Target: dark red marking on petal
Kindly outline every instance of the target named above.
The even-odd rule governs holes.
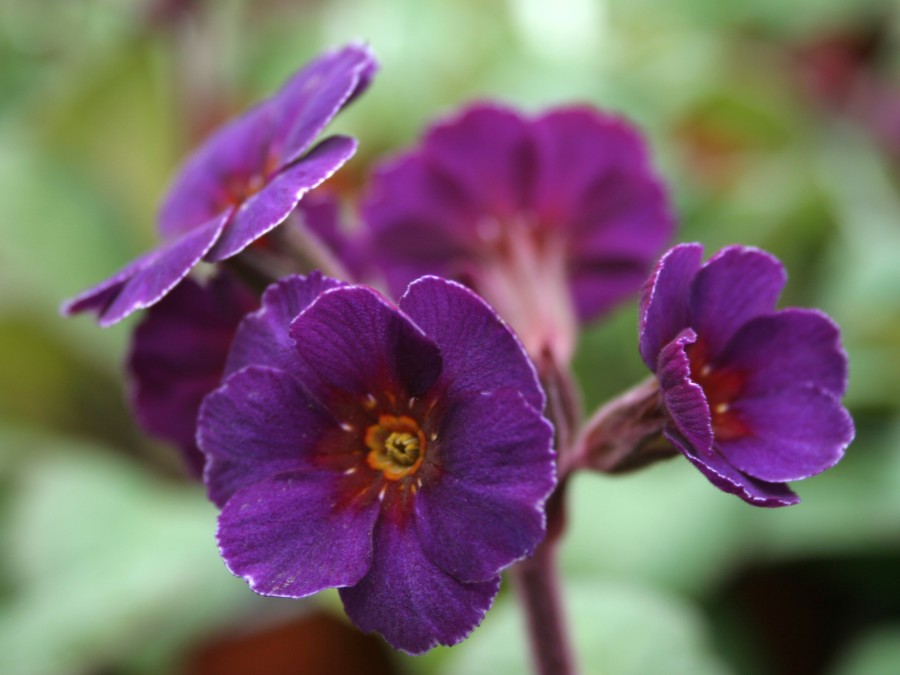
[[[710,409],[712,426],[716,441],[731,440],[750,434],[752,429],[731,409],[733,402],[739,398],[744,389],[746,381],[746,374],[740,370],[715,366],[708,361],[708,350],[702,336],[695,343],[687,346],[686,350],[690,361],[691,379],[703,389]]]

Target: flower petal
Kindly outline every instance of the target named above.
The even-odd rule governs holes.
[[[641,288],[643,282],[647,276],[649,261],[638,258],[629,259],[606,256],[591,258],[584,256],[573,256],[569,266],[570,285],[579,320],[585,322],[595,319]]]
[[[324,291],[346,284],[314,271],[307,276],[294,275],[281,280],[269,286],[263,295],[260,309],[246,317],[237,328],[224,372],[230,374],[250,365],[265,366],[289,372],[293,369],[296,361],[296,349],[294,341],[289,334],[289,328],[292,321]]]
[[[690,291],[691,325],[703,339],[708,362],[715,363],[729,341],[743,325],[756,316],[772,312],[786,280],[786,273],[780,262],[773,256],[763,251],[747,247],[731,246],[723,249],[703,265],[695,278]]]
[[[217,537],[222,557],[232,574],[245,578],[254,591],[263,595],[298,598],[332,587],[353,585],[363,578],[371,566],[373,529],[379,512],[378,501],[367,506],[335,507],[339,473],[321,471],[316,472],[292,472],[268,478],[240,490],[225,505],[219,518]]]
[[[764,396],[738,399],[731,407],[731,412],[751,430],[749,434],[718,443],[720,451],[730,463],[743,472],[768,482],[782,482],[802,479],[821,472],[837,463],[854,437],[854,427],[851,417],[835,396],[812,385],[802,385],[773,391]]]
[[[690,363],[686,350],[687,346],[697,341],[697,335],[690,329],[684,329],[677,338],[665,346],[660,353],[657,374],[665,407],[674,425],[698,455],[708,456],[712,451],[713,435],[709,405],[702,387],[690,379]]]
[[[700,266],[703,250],[701,244],[681,244],[669,250],[660,260],[641,291],[639,315],[639,340],[641,356],[650,370],[656,372],[658,357],[662,348],[676,337],[681,330],[689,326],[689,313],[688,302],[690,283]]]
[[[515,561],[531,554],[543,538],[545,523],[543,503],[555,485],[555,466],[552,445],[552,426],[515,391],[506,390],[485,395],[471,395],[457,401],[446,411],[429,461],[437,468],[433,477],[426,480],[417,495],[415,506],[420,541],[429,558],[454,578],[469,582],[487,580]]]
[[[476,232],[477,213],[463,189],[450,178],[429,168],[421,154],[409,153],[379,167],[374,176],[369,194],[363,206],[364,219],[371,233],[371,248],[379,259],[390,288],[397,297],[411,281],[425,274],[455,275],[455,265],[461,260],[466,261],[478,244]]]
[[[434,127],[425,138],[423,153],[428,163],[457,182],[469,196],[480,213],[502,219],[516,216],[527,203],[533,181],[534,158],[528,123],[512,110],[495,104],[480,104],[468,108],[462,115]]]
[[[689,444],[676,430],[670,428],[665,431],[665,435],[710,482],[722,491],[735,495],[752,505],[763,507],[776,507],[793,505],[799,502],[799,497],[783,483],[769,483],[747,476],[733,467],[723,458],[715,452],[703,456],[694,453]]]
[[[534,208],[544,222],[551,226],[562,227],[577,235],[590,238],[599,237],[595,251],[605,248],[613,255],[635,252],[635,247],[645,255],[654,256],[672,233],[673,224],[661,183],[655,175],[643,140],[639,132],[625,121],[585,106],[555,109],[535,120],[532,125],[537,154]],[[610,231],[611,227],[623,231],[615,235]]]
[[[439,644],[452,645],[459,643],[480,623],[492,603],[501,583],[499,576],[484,582],[469,584],[457,580],[440,569],[424,554],[414,527],[398,525],[389,518],[383,518],[376,527],[374,557],[368,574],[355,586],[339,589],[348,617],[364,632],[377,631],[395,648],[414,654],[422,653]],[[453,546],[457,542],[447,541],[446,546]]]
[[[204,476],[210,499],[219,506],[224,505],[235,492],[281,472],[312,468],[311,455],[324,435],[338,426],[333,417],[325,413],[294,378],[280,371],[265,368],[249,367],[228,377],[223,385],[207,396],[201,405],[197,425],[197,441],[200,449],[208,456]]]
[[[341,109],[367,87],[377,67],[377,62],[369,49],[362,45],[349,45],[340,49],[321,55],[292,77],[273,98],[271,103],[278,116],[274,123],[273,153],[279,157],[281,166],[293,163],[301,156],[337,113]]]
[[[266,186],[242,203],[214,246],[205,257],[209,262],[217,262],[235,255],[285,220],[306,192],[320,184],[341,167],[356,151],[356,141],[350,137],[335,136],[324,140],[298,161],[274,176]]]
[[[841,345],[839,328],[827,315],[816,310],[791,308],[754,318],[740,328],[720,357],[721,364],[742,371],[747,379],[741,397],[754,397],[805,384],[812,384],[839,397],[845,393],[848,377],[847,357]]]
[[[535,369],[519,341],[502,319],[476,294],[457,283],[435,277],[424,277],[411,283],[399,303],[400,308],[437,344],[443,357],[442,380],[447,388],[447,396],[451,397],[467,392],[486,392],[508,387],[517,390],[534,409],[543,410],[544,394],[538,381]]]
[[[221,273],[204,286],[189,278],[182,281],[169,295],[149,310],[135,331],[127,365],[131,383],[131,403],[139,422],[148,433],[179,446],[193,475],[201,475],[204,458],[195,443],[197,415],[202,399],[219,384],[231,342],[241,318],[258,304],[256,298],[237,283],[234,277]]]
[[[67,315],[93,310],[97,311],[99,325],[108,326],[116,323],[135,311],[155,304],[184,278],[193,267],[213,245],[227,222],[228,214],[223,214],[218,217],[132,262],[115,275],[64,304],[61,311]]]
[[[273,129],[274,112],[269,102],[264,102],[222,127],[208,138],[185,162],[172,182],[159,213],[158,228],[164,238],[172,238],[189,231],[218,215],[232,211],[234,196],[228,193],[231,186],[240,185],[261,172],[264,166]]]
[[[432,386],[441,372],[442,360],[438,347],[416,325],[373,290],[360,285],[333,289],[324,293],[294,320],[289,333],[296,343],[298,358],[294,371],[312,394],[338,416],[346,410],[360,410],[366,397],[387,395],[413,397],[422,395]]]

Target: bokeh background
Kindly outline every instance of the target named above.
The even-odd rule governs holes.
[[[679,673],[886,675],[900,672],[900,58],[898,4],[861,0],[439,0],[0,0],[0,671],[6,675],[92,673],[329,673],[490,674],[527,672],[515,598],[506,584],[483,626],[465,643],[415,659],[392,653],[376,638],[363,638],[345,621],[333,592],[305,602],[258,598],[223,568],[214,545],[215,512],[199,486],[185,479],[174,450],[144,437],[130,417],[121,367],[134,321],[102,331],[87,318],[61,320],[57,305],[153,245],[155,209],[178,162],[213,126],[276,88],[287,75],[322,49],[355,39],[368,41],[383,64],[373,87],[331,128],[358,136],[362,148],[340,178],[348,196],[364,191],[366,171],[382,156],[413,143],[428,122],[473,99],[499,99],[533,110],[576,100],[625,114],[645,130],[678,209],[680,241],[702,240],[710,251],[733,241],[760,246],[783,258],[791,274],[783,303],[821,307],[840,322],[852,363],[848,402],[857,423],[857,439],[839,467],[796,486],[804,502],[786,510],[760,511],[715,490],[686,462],[674,460],[629,477],[580,476],[574,483],[563,563],[570,618],[585,673],[645,675]],[[589,408],[645,376],[636,348],[636,309],[629,305],[586,333],[578,353],[578,373]]]

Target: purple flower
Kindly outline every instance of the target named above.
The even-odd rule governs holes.
[[[543,503],[555,482],[552,428],[540,414],[545,400],[533,367],[513,334],[483,301],[460,285],[430,276],[411,283],[396,308],[370,288],[321,279],[292,277],[268,288],[261,309],[241,323],[229,360],[229,377],[203,402],[198,423],[198,443],[208,458],[204,475],[211,499],[222,508],[218,531],[219,549],[228,568],[260,594],[298,598],[337,586],[349,617],[364,631],[379,631],[394,647],[413,653],[459,642],[480,622],[498,590],[500,570],[533,551],[544,535]]]
[[[64,315],[96,310],[100,325],[111,325],[138,309],[151,306],[169,293],[199,261],[217,262],[233,256],[277,226],[289,215],[305,192],[327,179],[355,152],[355,140],[340,135],[327,138],[310,149],[311,144],[338,111],[366,88],[377,66],[367,49],[352,45],[321,56],[297,73],[272,97],[216,132],[186,161],[166,197],[159,216],[159,230],[163,240],[160,247],[128,265],[117,274],[62,305]]]
[[[200,477],[205,459],[195,444],[197,412],[204,397],[220,384],[232,340],[242,318],[259,305],[258,298],[245,289],[231,276],[223,271],[203,286],[188,277],[148,311],[135,331],[127,366],[131,382],[131,403],[140,424],[151,435],[174,444],[181,450],[186,464],[193,475]]]
[[[773,310],[787,277],[779,261],[765,252],[745,247],[727,247],[703,265],[700,244],[683,244],[671,249],[660,261],[643,289],[640,310],[640,352],[647,366],[656,374],[669,420],[664,434],[714,485],[757,506],[785,506],[799,501],[785,483],[814,475],[836,464],[855,435],[852,420],[840,401],[847,385],[847,359],[840,343],[839,330],[830,318],[816,310],[794,308]]]
[[[498,105],[476,105],[428,131],[420,147],[394,159],[377,174],[363,213],[372,234],[372,245],[392,290],[398,293],[411,279],[428,272],[464,281],[482,295],[510,322],[534,357],[548,349],[565,363],[573,351],[578,322],[594,319],[639,288],[658,252],[673,233],[673,221],[662,185],[651,165],[641,135],[625,122],[587,107],[560,108],[531,119]]]

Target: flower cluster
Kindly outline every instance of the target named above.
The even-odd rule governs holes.
[[[639,132],[625,121],[585,106],[561,108],[530,118],[499,104],[476,104],[428,131],[419,147],[390,160],[374,173],[352,237],[342,228],[337,200],[321,193],[303,199],[353,155],[357,141],[338,135],[313,143],[336,113],[366,89],[377,67],[367,48],[351,46],[323,55],[294,75],[276,94],[216,133],[186,161],[164,202],[159,219],[161,246],[63,306],[64,314],[92,311],[107,326],[142,308],[149,308],[135,332],[128,366],[136,415],[147,431],[176,445],[220,511],[217,539],[224,564],[259,594],[297,598],[337,587],[349,618],[363,630],[380,632],[393,647],[414,653],[459,642],[479,623],[496,596],[504,569],[518,574],[534,643],[545,672],[570,672],[551,566],[555,542],[564,530],[564,490],[573,471],[586,468],[615,474],[680,452],[716,486],[757,506],[785,506],[798,500],[786,484],[834,466],[854,436],[853,422],[840,401],[847,386],[847,361],[835,323],[815,309],[773,309],[786,279],[781,263],[762,251],[733,245],[703,264],[700,244],[677,245],[652,266],[675,227],[666,193]],[[583,422],[571,363],[581,326],[640,292],[639,351],[654,378],[603,406]],[[214,264],[212,274],[188,276],[200,261]],[[321,267],[345,271],[342,279],[323,276]]]

